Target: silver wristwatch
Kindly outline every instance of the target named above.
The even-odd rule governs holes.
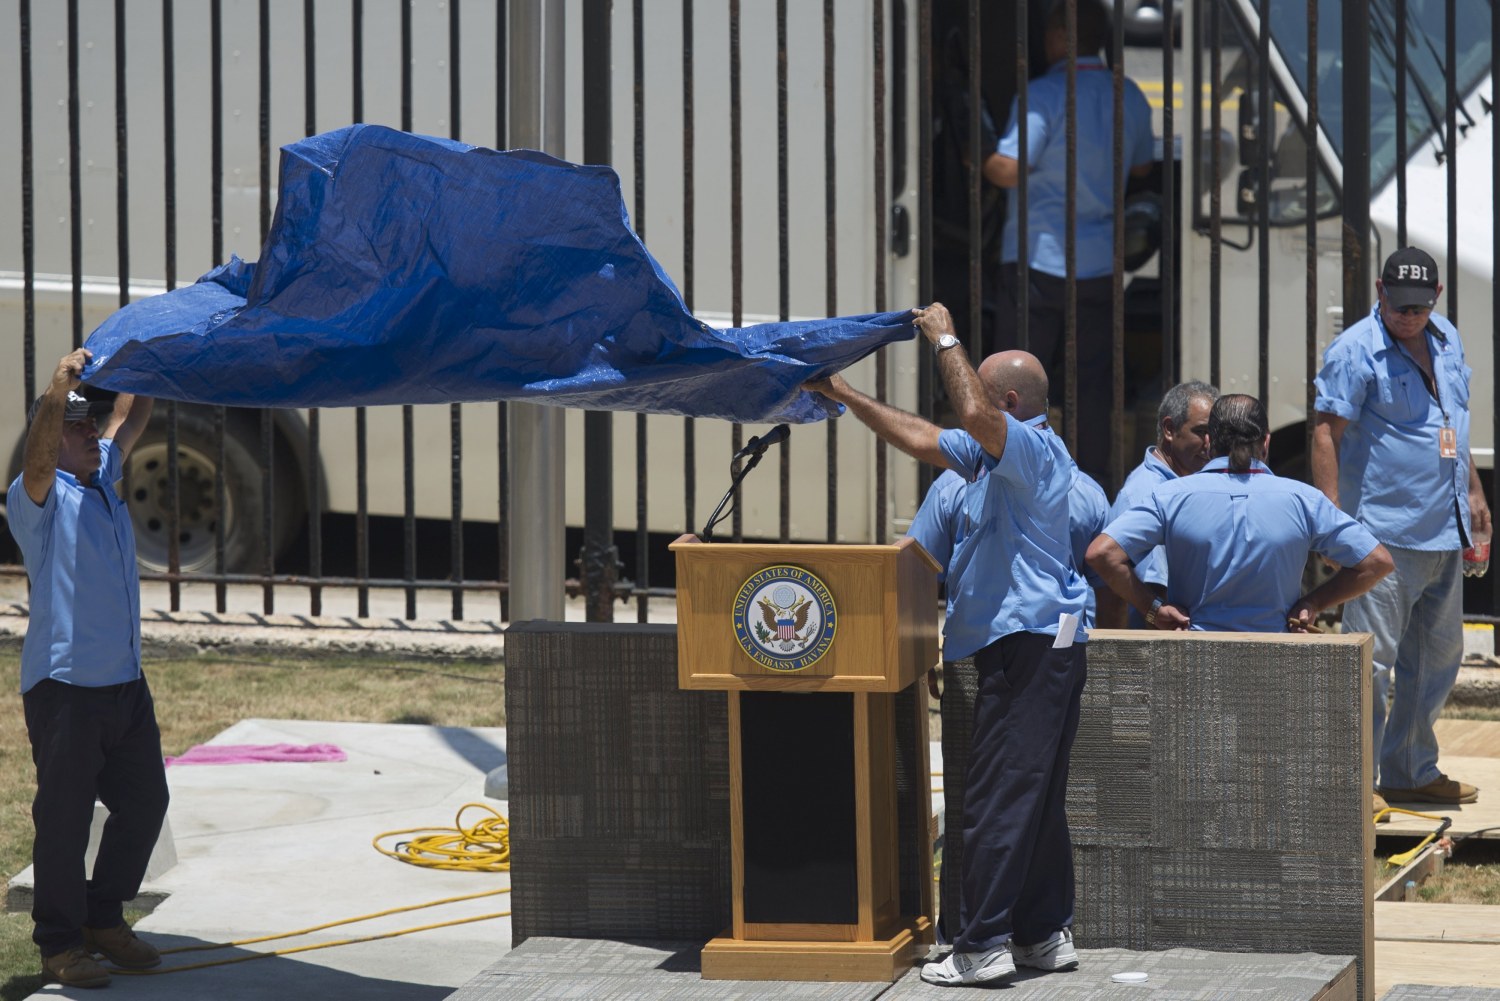
[[[940,353],[948,349],[958,346],[961,342],[952,332],[941,334],[934,344],[935,353]]]
[[[1154,599],[1150,608],[1145,614],[1143,618],[1147,625],[1154,625],[1158,612],[1165,602],[1160,598]]]

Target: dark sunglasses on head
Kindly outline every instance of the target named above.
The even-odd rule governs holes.
[[[1421,315],[1430,312],[1431,307],[1419,305],[1410,305],[1408,306],[1395,307],[1395,311],[1402,315],[1413,316]]]

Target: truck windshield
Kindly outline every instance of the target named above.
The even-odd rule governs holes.
[[[1417,152],[1420,143],[1432,137],[1439,148],[1444,141],[1445,55],[1445,0],[1406,0],[1406,127],[1408,156]],[[1371,188],[1378,191],[1394,173],[1396,166],[1396,58],[1397,0],[1369,0],[1371,56]],[[1318,47],[1319,119],[1334,149],[1342,156],[1341,0],[1318,0]],[[1460,100],[1466,98],[1489,73],[1491,0],[1464,0],[1456,4],[1456,47],[1453,70]],[[1270,3],[1271,36],[1305,94],[1308,64],[1306,12],[1302,4]],[[1463,109],[1459,109],[1459,126],[1468,124]],[[1256,9],[1264,9],[1264,0],[1256,0]]]

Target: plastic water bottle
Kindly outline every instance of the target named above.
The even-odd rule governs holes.
[[[1480,577],[1486,573],[1489,565],[1490,555],[1490,540],[1488,536],[1482,537],[1476,536],[1472,545],[1463,551],[1463,572],[1466,577]]]

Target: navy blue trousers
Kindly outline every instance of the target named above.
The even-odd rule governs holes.
[[[953,946],[957,952],[986,952],[1014,938],[1018,945],[1035,944],[1074,920],[1074,869],[1065,806],[1070,751],[1078,728],[1080,701],[1086,677],[1085,644],[1052,650],[1053,636],[1015,632],[996,641],[975,654],[978,683],[971,752],[966,776],[961,908]]]
[[[95,688],[76,686],[48,679],[35,684],[22,698],[38,780],[32,813],[36,832],[33,849],[34,880],[33,938],[45,958],[82,944],[82,927],[111,928],[123,923],[123,902],[136,897],[166,814],[168,793],[154,704],[144,677],[131,683]],[[85,859],[96,796],[109,811],[91,879],[85,873]]]

